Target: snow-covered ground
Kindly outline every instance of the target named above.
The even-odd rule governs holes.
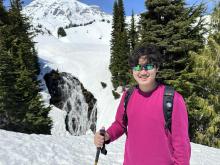
[[[40,20],[41,24],[51,31],[53,35],[38,35],[35,39],[42,71],[39,77],[42,80],[43,75],[53,69],[57,69],[61,72],[67,72],[78,78],[82,83],[85,88],[91,92],[97,100],[97,107],[98,113],[97,120],[97,130],[103,126],[108,127],[114,119],[119,100],[114,100],[112,94],[111,75],[109,70],[110,54],[110,44],[111,24],[107,22],[96,21],[89,25],[65,29],[67,36],[62,38],[56,36],[56,29],[61,25],[56,25],[56,21],[50,20],[54,25],[47,26],[48,20],[53,17],[47,15],[47,21],[46,18]],[[30,135],[0,130],[0,165],[87,165],[94,164],[96,149],[93,143],[93,133],[88,131],[86,135],[80,136],[72,136],[66,131],[64,121],[66,113],[58,108],[53,107],[49,115],[53,121],[52,135],[38,135],[34,134]],[[220,150],[218,149],[191,143],[192,147],[191,165],[220,165]],[[108,156],[100,155],[99,165],[122,165],[125,136],[107,146]],[[47,106],[50,97],[45,87],[43,92],[41,92]],[[53,6],[60,6],[56,3],[62,3],[62,0],[57,1],[53,0],[56,5],[50,4]],[[100,82],[105,82],[108,86],[103,89]],[[58,24],[62,23],[62,19],[59,19]],[[54,13],[52,10],[48,13]],[[49,0],[45,0],[49,4]]]
[[[80,136],[66,136],[52,135],[54,136],[46,135],[28,135],[19,133],[9,132],[0,129],[0,165],[90,165],[94,164],[96,149],[93,144],[93,134],[89,133],[86,135]],[[192,143],[192,150],[191,165],[220,165],[220,150],[213,148]],[[123,152],[125,136],[107,146],[108,154],[105,156],[100,154],[99,161],[99,165],[122,165],[123,159]]]

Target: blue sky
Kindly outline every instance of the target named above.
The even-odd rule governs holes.
[[[135,14],[137,14],[141,12],[145,11],[145,7],[144,2],[146,0],[124,0],[124,3],[126,15],[131,15],[132,8],[133,9]],[[78,0],[89,5],[96,5],[100,6],[102,10],[106,12],[111,14],[112,13],[112,9],[114,1],[115,0]],[[185,2],[190,5],[194,4],[195,3],[197,4],[201,2],[206,2],[207,4],[208,10],[206,11],[210,12],[212,10],[214,3],[209,0],[186,0]],[[27,4],[31,2],[33,0],[23,0],[24,3]],[[7,5],[9,2],[9,0],[4,0]]]

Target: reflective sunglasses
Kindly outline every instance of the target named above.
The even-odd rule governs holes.
[[[154,64],[150,64],[142,65],[139,64],[131,69],[133,69],[133,71],[141,71],[142,69],[146,70],[150,70],[154,69]]]

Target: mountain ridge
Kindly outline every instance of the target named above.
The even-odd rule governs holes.
[[[112,16],[102,11],[99,6],[93,5],[90,6],[76,0],[35,0],[23,8],[23,14],[24,14],[30,18],[32,23],[34,27],[39,27],[42,29],[47,29],[52,32],[57,30],[60,27],[64,27],[64,28],[80,26],[87,25],[92,23],[96,21],[101,21],[105,20],[110,22],[112,18]]]

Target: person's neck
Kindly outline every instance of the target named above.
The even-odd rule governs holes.
[[[146,86],[143,86],[139,85],[139,89],[144,92],[151,92],[152,91],[157,87],[158,83],[156,81],[150,85]]]

